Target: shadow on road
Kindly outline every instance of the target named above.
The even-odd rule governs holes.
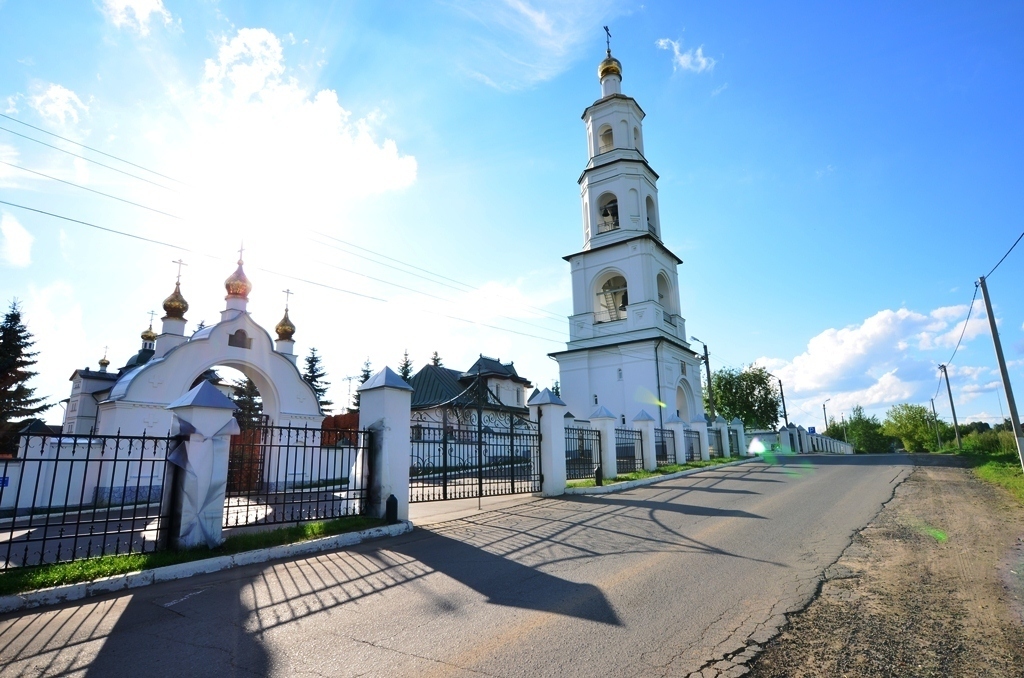
[[[762,516],[741,510],[717,508],[666,501],[660,501],[633,499],[622,496],[595,495],[575,500],[583,503],[627,506],[637,508],[671,512],[702,517],[766,519]]]
[[[616,626],[622,625],[619,618],[600,589],[593,585],[568,581],[441,534],[433,533],[429,538],[398,544],[392,550],[410,557],[432,569],[453,579],[485,596],[492,604],[553,613]]]

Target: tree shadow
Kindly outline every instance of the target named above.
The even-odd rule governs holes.
[[[584,495],[574,497],[572,501],[601,505],[612,505],[633,507],[655,511],[664,511],[702,517],[741,518],[749,518],[767,520],[764,516],[741,510],[725,509],[662,501],[630,499],[618,496],[598,495]]]

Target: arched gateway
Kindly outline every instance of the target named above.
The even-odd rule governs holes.
[[[246,309],[251,283],[246,278],[240,258],[237,270],[224,282],[227,292],[226,305],[217,324],[201,329],[186,338],[184,313],[188,307],[177,284],[173,294],[165,300],[162,333],[154,337],[150,329],[145,333],[143,350],[129,364],[118,376],[105,399],[99,402],[94,430],[100,434],[138,434],[144,430],[154,433],[170,430],[173,415],[165,407],[187,392],[204,372],[217,365],[238,369],[255,383],[263,400],[263,411],[273,425],[319,428],[323,419],[315,393],[302,378],[295,364],[293,333],[295,329],[286,313],[276,328],[278,336],[276,347],[269,333],[254,321]]]

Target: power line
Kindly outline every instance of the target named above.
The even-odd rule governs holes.
[[[50,180],[62,183],[128,204],[135,206],[172,218],[180,220],[182,218],[164,211],[93,189],[79,184],[46,174],[41,172],[0,160],[0,164],[6,165],[22,171],[34,174]]]
[[[223,260],[213,255],[174,244],[121,231],[89,222],[18,204],[0,200],[0,204],[4,204],[10,206],[93,228],[101,231],[167,247],[216,260]],[[392,303],[390,300],[352,291],[317,281],[292,275],[261,267],[255,266],[254,268],[277,276],[384,303]],[[536,339],[551,343],[560,343],[552,339],[473,320],[447,314],[439,313],[439,316],[460,322]]]
[[[8,115],[0,113],[1,117],[31,128],[48,135],[79,146],[86,149],[102,155],[119,161],[150,173],[186,186],[188,185],[179,180],[130,161],[86,145],[74,140],[70,139],[33,125]]]
[[[175,190],[164,185],[100,162],[82,155],[77,154],[67,150],[17,132],[4,127],[0,126],[0,130],[7,132],[36,143],[86,161],[119,173],[145,182],[164,189],[174,192]]]
[[[1009,249],[990,271],[985,277],[986,279],[990,277],[994,271],[998,268],[1021,240],[1024,236],[1024,233],[1022,233],[1013,244]]]

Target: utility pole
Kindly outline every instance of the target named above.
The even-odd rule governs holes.
[[[831,398],[825,400],[822,405],[823,411],[824,424],[824,428],[823,432],[828,430],[828,422],[826,409],[825,405]]]
[[[782,381],[777,378],[779,383],[780,394],[783,412],[785,424],[788,428],[789,422],[786,407]]]
[[[961,440],[958,428],[958,423],[952,396],[946,365],[940,363],[939,367],[945,378],[954,427],[958,450],[962,450]]]
[[[994,348],[1002,379],[1014,435],[1017,442],[1018,454],[1024,469],[1024,434],[1021,427],[1004,358],[993,312],[987,288],[986,280],[983,275],[977,282],[981,289],[994,344]]]
[[[933,413],[933,420],[939,451],[942,447],[942,443],[939,431],[937,415],[934,403],[934,397],[931,400],[931,405]]]
[[[703,344],[704,356],[703,360],[705,365],[706,371],[708,395],[709,416],[712,421],[715,419],[715,408],[709,357],[709,352],[707,344],[694,337],[691,336],[691,340]]]
[[[841,419],[843,428],[844,436],[844,442],[848,444],[848,439],[847,430],[844,413],[841,413]]]

